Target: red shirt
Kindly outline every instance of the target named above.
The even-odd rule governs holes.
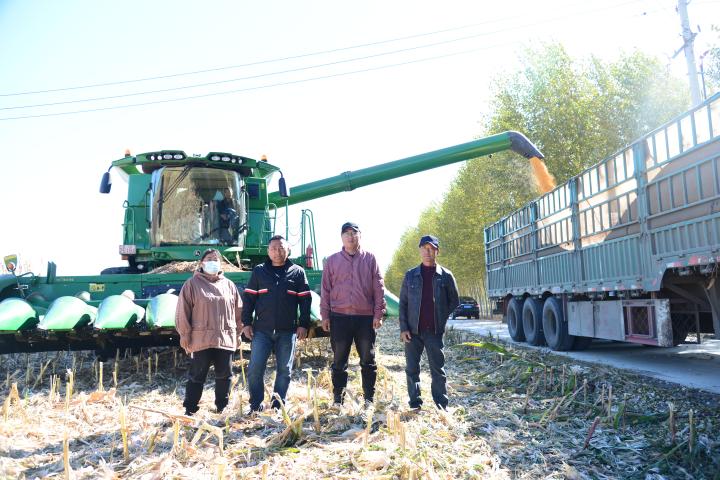
[[[421,264],[422,292],[419,320],[419,332],[429,331],[429,332],[435,333],[434,293],[433,290],[433,277],[436,270],[435,266],[428,267]]]

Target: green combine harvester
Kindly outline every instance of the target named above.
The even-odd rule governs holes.
[[[430,169],[511,149],[527,158],[543,156],[523,135],[516,132],[505,132],[467,143],[331,177],[288,189],[280,168],[267,162],[224,152],[212,152],[204,156],[189,156],[180,150],[166,150],[125,157],[113,162],[102,178],[100,193],[109,193],[111,168],[128,181],[128,194],[124,207],[123,240],[118,251],[127,266],[108,268],[93,276],[57,277],[55,264],[49,261],[46,276],[42,277],[29,273],[16,275],[17,256],[4,257],[9,275],[0,275],[0,353],[70,350],[95,350],[103,355],[112,355],[115,349],[178,345],[178,336],[174,326],[177,294],[197,261],[206,248],[217,248],[237,272],[228,270],[224,273],[242,289],[249,278],[251,269],[265,260],[269,240],[275,233],[276,212],[281,208]],[[318,320],[321,274],[316,253],[313,215],[310,210],[302,210],[300,241],[305,250],[295,261],[306,269],[313,296],[313,317]],[[388,294],[388,315],[397,315],[397,299]],[[278,191],[269,192],[269,183],[276,174],[280,174]],[[185,264],[184,270],[174,267]]]

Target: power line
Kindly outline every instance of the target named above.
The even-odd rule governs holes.
[[[308,53],[242,64],[185,72],[135,79],[117,81],[51,89],[0,94],[0,97],[15,96],[57,92],[117,85],[142,82],[201,74],[273,63],[333,53],[372,46],[374,46],[444,33],[480,26],[494,21],[487,21],[469,25],[441,30],[374,42]]]
[[[237,82],[303,71],[386,56],[463,41],[513,30],[521,29],[540,24],[537,22],[514,26],[446,40],[419,45],[391,51],[319,64],[272,72],[236,78],[168,88],[122,94],[80,99],[7,107],[0,107],[0,110],[16,110],[30,108],[45,107],[116,99],[191,89]],[[568,17],[563,16],[547,20],[547,22],[554,21]],[[638,0],[634,0],[625,4],[634,3]]]
[[[120,105],[80,110],[10,117],[0,118],[1,121],[48,117],[121,109],[176,102],[223,95],[245,92],[295,84],[362,73],[390,68],[455,56],[496,47],[501,45],[493,45],[473,49],[403,62],[345,72],[289,81],[231,90],[176,98],[131,104]],[[510,43],[520,43],[518,41]]]
[[[519,43],[519,40],[511,43],[506,42],[497,45],[487,46],[456,52],[397,63],[362,69],[295,80],[257,86],[168,99],[129,104],[78,110],[0,118],[1,121],[59,116],[129,108],[191,100],[196,99],[245,92],[314,81],[385,69],[460,55],[493,48],[505,45]],[[320,66],[324,66],[380,56],[408,50],[414,50],[434,45],[459,41],[459,38],[422,46],[410,47],[406,49],[363,57],[324,64]],[[195,88],[200,85],[161,90],[154,92],[145,92],[107,97],[107,99],[182,89]],[[544,22],[538,22],[510,28],[523,28],[564,19],[570,17],[566,15],[549,19]],[[287,71],[264,74],[247,78],[253,78],[315,68],[319,66],[309,66]],[[582,12],[588,13],[615,8],[622,5],[638,2],[634,0],[625,3],[603,8]],[[465,39],[505,31],[506,29],[493,32],[489,32],[461,38]],[[91,99],[63,102],[58,102],[52,105],[67,103],[75,103],[81,101],[91,101]],[[214,82],[210,84],[225,83],[242,79],[234,79]],[[26,107],[12,107],[3,109],[20,108],[30,108]]]
[[[185,72],[142,78],[100,83],[50,89],[0,94],[0,97],[5,97],[57,92],[120,85],[180,77],[247,67],[298,59],[303,58],[374,46],[455,31],[476,27],[491,23],[501,22],[518,18],[518,16],[510,16],[499,19],[494,19],[468,25],[401,37],[345,47],[290,56],[242,64]],[[643,0],[631,0],[625,2],[580,13],[587,13],[620,7],[633,3],[639,3]],[[573,2],[567,5],[574,5]]]

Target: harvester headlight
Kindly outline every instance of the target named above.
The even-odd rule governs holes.
[[[169,153],[164,153],[166,154],[163,154],[162,158],[166,160],[169,160],[173,158],[173,155]]]
[[[177,153],[173,155],[173,158],[177,160],[182,160],[184,157],[184,155],[179,153]]]
[[[228,156],[224,156],[220,159],[224,162],[228,162],[232,159]]]
[[[220,160],[220,156],[216,155],[213,155],[209,158],[214,161],[218,161]]]

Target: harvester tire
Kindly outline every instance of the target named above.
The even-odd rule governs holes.
[[[124,274],[130,273],[130,271],[129,267],[109,267],[111,268],[106,268],[101,271],[100,274],[103,275]]]
[[[529,344],[535,346],[540,346],[545,344],[545,338],[543,333],[542,318],[542,301],[529,297],[524,302],[522,313],[522,323],[526,339]]]
[[[517,342],[524,342],[526,337],[524,332],[522,320],[522,301],[515,298],[511,298],[508,304],[507,313],[507,319],[508,331],[512,339]]]
[[[572,349],[575,340],[575,336],[568,334],[568,323],[565,321],[561,302],[556,297],[548,297],[544,303],[542,317],[543,331],[547,344],[552,350],[559,351],[567,351]]]

